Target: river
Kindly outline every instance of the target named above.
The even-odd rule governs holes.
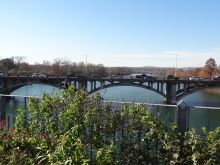
[[[213,130],[220,125],[220,110],[206,109],[197,108],[193,108],[194,106],[215,107],[220,107],[220,95],[208,93],[204,90],[205,91],[200,91],[187,96],[182,99],[187,106],[191,107],[189,113],[189,129],[193,127],[198,130],[201,130],[201,127],[205,126],[209,130]],[[109,100],[121,102],[124,101],[128,102],[143,103],[166,104],[165,99],[160,95],[152,91],[146,89],[135,87],[129,87],[113,87],[105,89],[99,91],[104,100]],[[55,92],[60,93],[60,89],[45,85],[33,84],[32,86],[28,85],[20,88],[10,94],[12,95],[35,96],[40,96],[43,91],[51,95]],[[161,115],[164,120],[167,118],[168,113],[173,121],[175,121],[175,109],[167,108],[163,108],[159,110],[162,111]],[[12,105],[11,107],[12,102],[10,101],[7,107],[7,112],[12,114]],[[23,105],[19,104],[20,100],[16,100],[22,109]]]

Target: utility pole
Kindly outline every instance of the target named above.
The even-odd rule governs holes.
[[[177,66],[177,54],[175,54],[176,56],[176,65],[175,72],[175,76],[176,78]]]
[[[85,55],[86,57],[86,76],[87,74],[87,55]]]

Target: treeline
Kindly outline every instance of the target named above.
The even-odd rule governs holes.
[[[48,61],[44,61],[41,63],[30,64],[25,62],[26,58],[25,56],[14,56],[10,58],[5,58],[0,60],[0,70],[6,74],[13,75],[31,75],[38,72],[42,73],[46,75],[53,76],[59,75],[60,76],[65,76],[71,73],[84,74],[90,75],[94,74],[98,74],[103,77],[108,76],[115,74],[122,75],[126,75],[135,73],[139,73],[150,74],[160,76],[165,76],[171,74],[175,75],[175,71],[178,77],[182,78],[186,78],[191,76],[195,76],[207,78],[210,78],[216,75],[220,75],[220,66],[217,67],[215,60],[211,58],[207,60],[203,68],[190,68],[186,69],[178,68],[173,68],[151,67],[107,67],[102,64],[96,64],[81,62],[75,63],[77,62],[71,62],[71,60],[64,57],[55,59],[54,58],[53,62]]]
[[[4,72],[5,74],[14,75],[30,75],[37,72],[44,73],[42,74],[53,76],[57,75],[62,76],[66,76],[66,75],[71,73],[84,74],[90,75],[96,73],[94,74],[98,74],[101,76],[106,76],[114,74],[118,74],[122,75],[131,74],[132,72],[131,68],[125,67],[106,67],[102,64],[96,64],[81,62],[77,63],[75,62],[71,62],[71,60],[64,57],[65,58],[54,59],[53,63],[49,61],[44,61],[41,63],[30,64],[26,62],[25,63],[26,57],[24,56],[16,56],[14,57],[1,59],[0,62],[0,70]]]

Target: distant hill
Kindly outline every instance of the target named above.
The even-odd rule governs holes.
[[[141,68],[154,69],[167,69],[176,68],[174,67],[163,67],[149,66],[144,66],[140,67],[128,67],[131,68]],[[178,69],[182,69],[185,70],[198,68],[202,69],[205,67],[178,67]]]
[[[156,70],[165,71],[165,72],[170,69],[172,69],[175,67],[164,67],[148,66],[145,66],[141,67],[127,67],[132,70],[133,73],[138,73],[149,74]],[[205,67],[182,67],[177,69],[181,69],[186,71],[190,69],[193,69],[198,68],[202,69]]]

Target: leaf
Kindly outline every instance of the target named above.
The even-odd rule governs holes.
[[[177,160],[177,159],[179,155],[176,153],[173,155],[173,158]]]

